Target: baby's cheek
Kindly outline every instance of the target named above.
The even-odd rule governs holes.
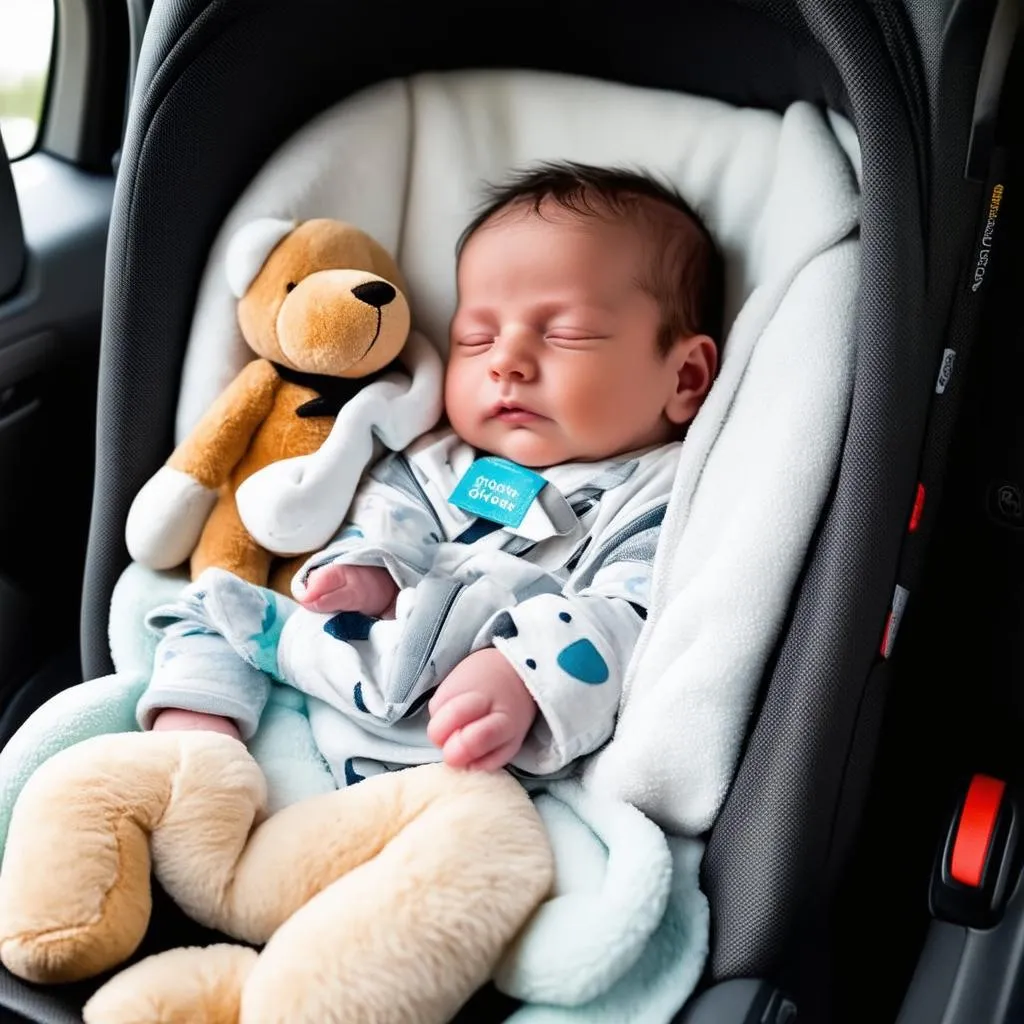
[[[446,406],[455,401],[459,390],[459,369],[450,362],[446,367],[444,381],[444,401]]]
[[[585,428],[589,431],[598,431],[617,415],[621,402],[619,383],[615,375],[607,373],[596,373],[591,367],[582,367],[566,380],[560,402],[565,420]]]
[[[462,433],[462,428],[466,427],[472,419],[472,415],[477,403],[474,396],[478,388],[474,386],[469,374],[461,367],[450,367],[446,375],[444,399],[445,406],[449,419],[457,433]]]

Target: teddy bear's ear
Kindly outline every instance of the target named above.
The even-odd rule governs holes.
[[[226,255],[226,274],[230,289],[236,298],[241,299],[245,294],[275,247],[297,226],[297,221],[266,217],[249,222],[235,232],[228,245]]]

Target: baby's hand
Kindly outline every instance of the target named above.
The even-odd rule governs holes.
[[[304,593],[299,602],[306,609],[321,613],[348,611],[357,612],[377,618],[393,617],[398,588],[388,571],[380,567],[330,564],[311,571],[306,580]]]
[[[439,686],[429,704],[428,738],[442,749],[445,763],[453,767],[496,771],[506,765],[519,751],[536,715],[537,705],[514,669],[499,651],[492,647],[474,652],[457,665]]]

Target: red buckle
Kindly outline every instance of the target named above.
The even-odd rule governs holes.
[[[958,825],[950,861],[950,876],[962,884],[974,887],[981,885],[985,865],[1006,786],[1005,782],[985,775],[975,774],[970,784]]]

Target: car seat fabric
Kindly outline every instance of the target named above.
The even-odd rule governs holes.
[[[142,56],[122,159],[109,250],[101,376],[97,479],[83,612],[83,656],[88,677],[109,670],[106,631],[110,593],[127,560],[122,533],[128,504],[171,446],[177,382],[200,270],[230,205],[279,142],[318,111],[368,84],[425,70],[466,67],[533,67],[711,96],[734,103],[781,110],[800,97],[846,113],[862,142],[863,176],[856,381],[839,470],[789,609],[785,635],[769,664],[752,734],[711,837],[703,874],[716,922],[709,978],[772,972],[791,955],[790,935],[809,907],[821,907],[856,814],[858,784],[870,763],[871,733],[888,669],[877,653],[914,488],[916,464],[962,240],[970,229],[980,190],[960,180],[980,38],[948,13],[967,4],[914,0],[886,5],[808,0],[695,0],[675,6],[633,4],[584,19],[571,3],[495,2],[485,22],[466,0],[425,6],[386,2],[370,7],[299,0],[285,8],[268,0],[239,5],[223,0],[157,0]],[[339,57],[339,40],[371,40]],[[924,304],[926,265],[934,301]],[[849,791],[851,812],[836,815]]]
[[[584,786],[617,797],[616,784],[628,779],[633,802],[678,830],[703,831],[725,789],[760,674],[832,475],[852,384],[851,332],[857,261],[857,199],[853,170],[820,112],[798,103],[783,115],[740,110],[705,100],[571,78],[525,73],[433,75],[371,89],[318,118],[275,154],[233,210],[215,243],[200,293],[181,405],[187,408],[229,357],[245,350],[234,330],[234,301],[225,281],[222,249],[240,223],[253,216],[346,216],[370,190],[386,215],[388,190],[347,172],[346,149],[359,155],[372,174],[374,145],[394,146],[381,124],[416,144],[415,152],[390,154],[401,173],[390,188],[391,208],[404,211],[395,228],[403,244],[415,322],[442,333],[455,303],[451,254],[481,179],[494,179],[509,167],[548,157],[614,162],[619,149],[629,153],[633,163],[666,174],[700,207],[730,256],[730,328],[722,374],[691,432],[659,549],[670,557],[662,573],[663,605],[674,615],[660,633],[657,608],[652,608],[649,648],[668,663],[628,740],[608,747],[619,767],[585,778]],[[660,929],[652,959],[664,965],[666,935],[674,936],[688,970],[652,972],[648,956],[611,996],[610,1009],[631,1005],[649,1019],[648,994],[681,1001],[703,959],[703,903],[676,878],[681,914]],[[33,758],[53,744],[40,730],[47,712],[72,707],[72,690],[40,710],[2,756],[4,793],[12,777],[26,775],[12,760],[19,749]],[[132,653],[146,646],[139,633],[147,594],[122,586],[129,599],[112,603],[111,647]],[[645,791],[658,793],[666,775],[686,780],[676,791],[689,800],[676,815],[644,804]],[[656,745],[654,761],[647,756],[662,718],[675,724],[675,741]],[[127,676],[124,691],[135,695],[138,665],[117,665]],[[549,953],[536,959],[557,981],[559,957]],[[643,668],[634,674],[633,701],[645,698]],[[600,127],[586,113],[596,96],[601,105]],[[151,575],[153,589],[163,592],[170,581]],[[488,129],[493,136],[484,150],[474,143]],[[568,973],[562,982],[592,983]],[[528,929],[524,948],[530,950],[535,929]]]

